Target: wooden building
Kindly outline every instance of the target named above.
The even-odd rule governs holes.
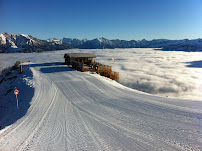
[[[111,66],[104,65],[99,63],[94,60],[94,58],[96,58],[95,54],[91,53],[66,53],[64,56],[65,60],[65,64],[70,65],[75,69],[79,71],[86,72],[84,71],[96,72],[96,73],[109,78],[113,80],[119,81],[119,73],[115,72],[113,72]]]
[[[72,65],[74,61],[75,62],[80,63],[89,64],[93,63],[94,59],[93,61],[93,58],[96,58],[95,54],[91,53],[66,53],[64,56],[65,60],[65,64],[70,65]]]

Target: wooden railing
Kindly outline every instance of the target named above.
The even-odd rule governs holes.
[[[110,66],[105,65],[101,65],[99,66],[98,67],[96,73],[109,78],[113,80],[114,80],[118,81],[119,79],[119,73],[118,72],[114,72],[112,71],[112,67]]]
[[[84,72],[89,71],[96,72],[96,73],[109,78],[113,80],[119,81],[119,74],[118,72],[114,72],[112,71],[112,67],[110,66],[104,65],[96,62],[94,65],[90,65],[93,67],[88,66],[87,68],[83,63],[73,62],[72,63],[72,67],[77,70],[80,71]]]

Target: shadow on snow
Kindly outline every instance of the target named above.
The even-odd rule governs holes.
[[[40,71],[43,73],[52,73],[61,72],[72,71],[76,71],[74,69],[67,67],[49,67],[45,68],[41,68]]]
[[[1,98],[0,103],[0,130],[6,127],[7,126],[11,125],[24,116],[27,112],[30,106],[30,103],[34,95],[34,89],[25,79],[33,80],[33,74],[30,70],[29,72],[28,66],[25,65],[22,67],[28,69],[26,70],[21,74],[20,75],[18,70],[15,71],[15,75],[17,75],[17,78],[14,80],[13,81],[9,80],[9,78],[6,80],[4,84],[6,84],[11,88],[9,89],[13,90],[8,93],[5,93],[5,95]],[[18,99],[18,106],[19,108],[17,110],[17,103],[15,94],[13,93],[15,89],[15,87],[19,90]],[[4,92],[5,90],[5,92],[8,90],[5,88]],[[7,84],[10,83],[10,85]]]
[[[67,66],[62,66],[60,65],[65,65],[64,63],[58,62],[50,62],[48,63],[35,64],[31,64],[30,67],[43,67],[45,68],[40,68],[40,71],[43,73],[48,73],[63,72],[70,71],[74,71],[74,69],[70,68]]]
[[[60,62],[50,62],[46,63],[34,64],[30,64],[30,67],[36,67],[49,66],[63,65],[66,65],[64,63]]]

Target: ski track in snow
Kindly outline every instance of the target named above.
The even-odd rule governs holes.
[[[201,102],[174,100],[166,98],[154,96],[139,92],[123,86],[113,81],[100,76],[86,73],[82,73],[74,70],[58,72],[59,67],[65,67],[62,65],[53,66],[33,66],[31,69],[34,75],[35,89],[34,97],[32,98],[31,105],[25,116],[20,119],[15,123],[0,131],[0,150],[91,150],[135,150],[139,151],[150,150],[202,150],[202,115]]]

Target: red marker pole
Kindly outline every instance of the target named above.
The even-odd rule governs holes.
[[[20,66],[20,75],[22,72],[22,66]]]
[[[137,91],[138,89],[138,78],[136,82],[137,82]]]
[[[17,110],[18,108],[18,98],[16,94],[17,106]]]
[[[19,92],[15,86],[15,89],[14,94],[16,95],[17,105],[17,110],[18,108],[18,99],[17,94],[18,96]]]

